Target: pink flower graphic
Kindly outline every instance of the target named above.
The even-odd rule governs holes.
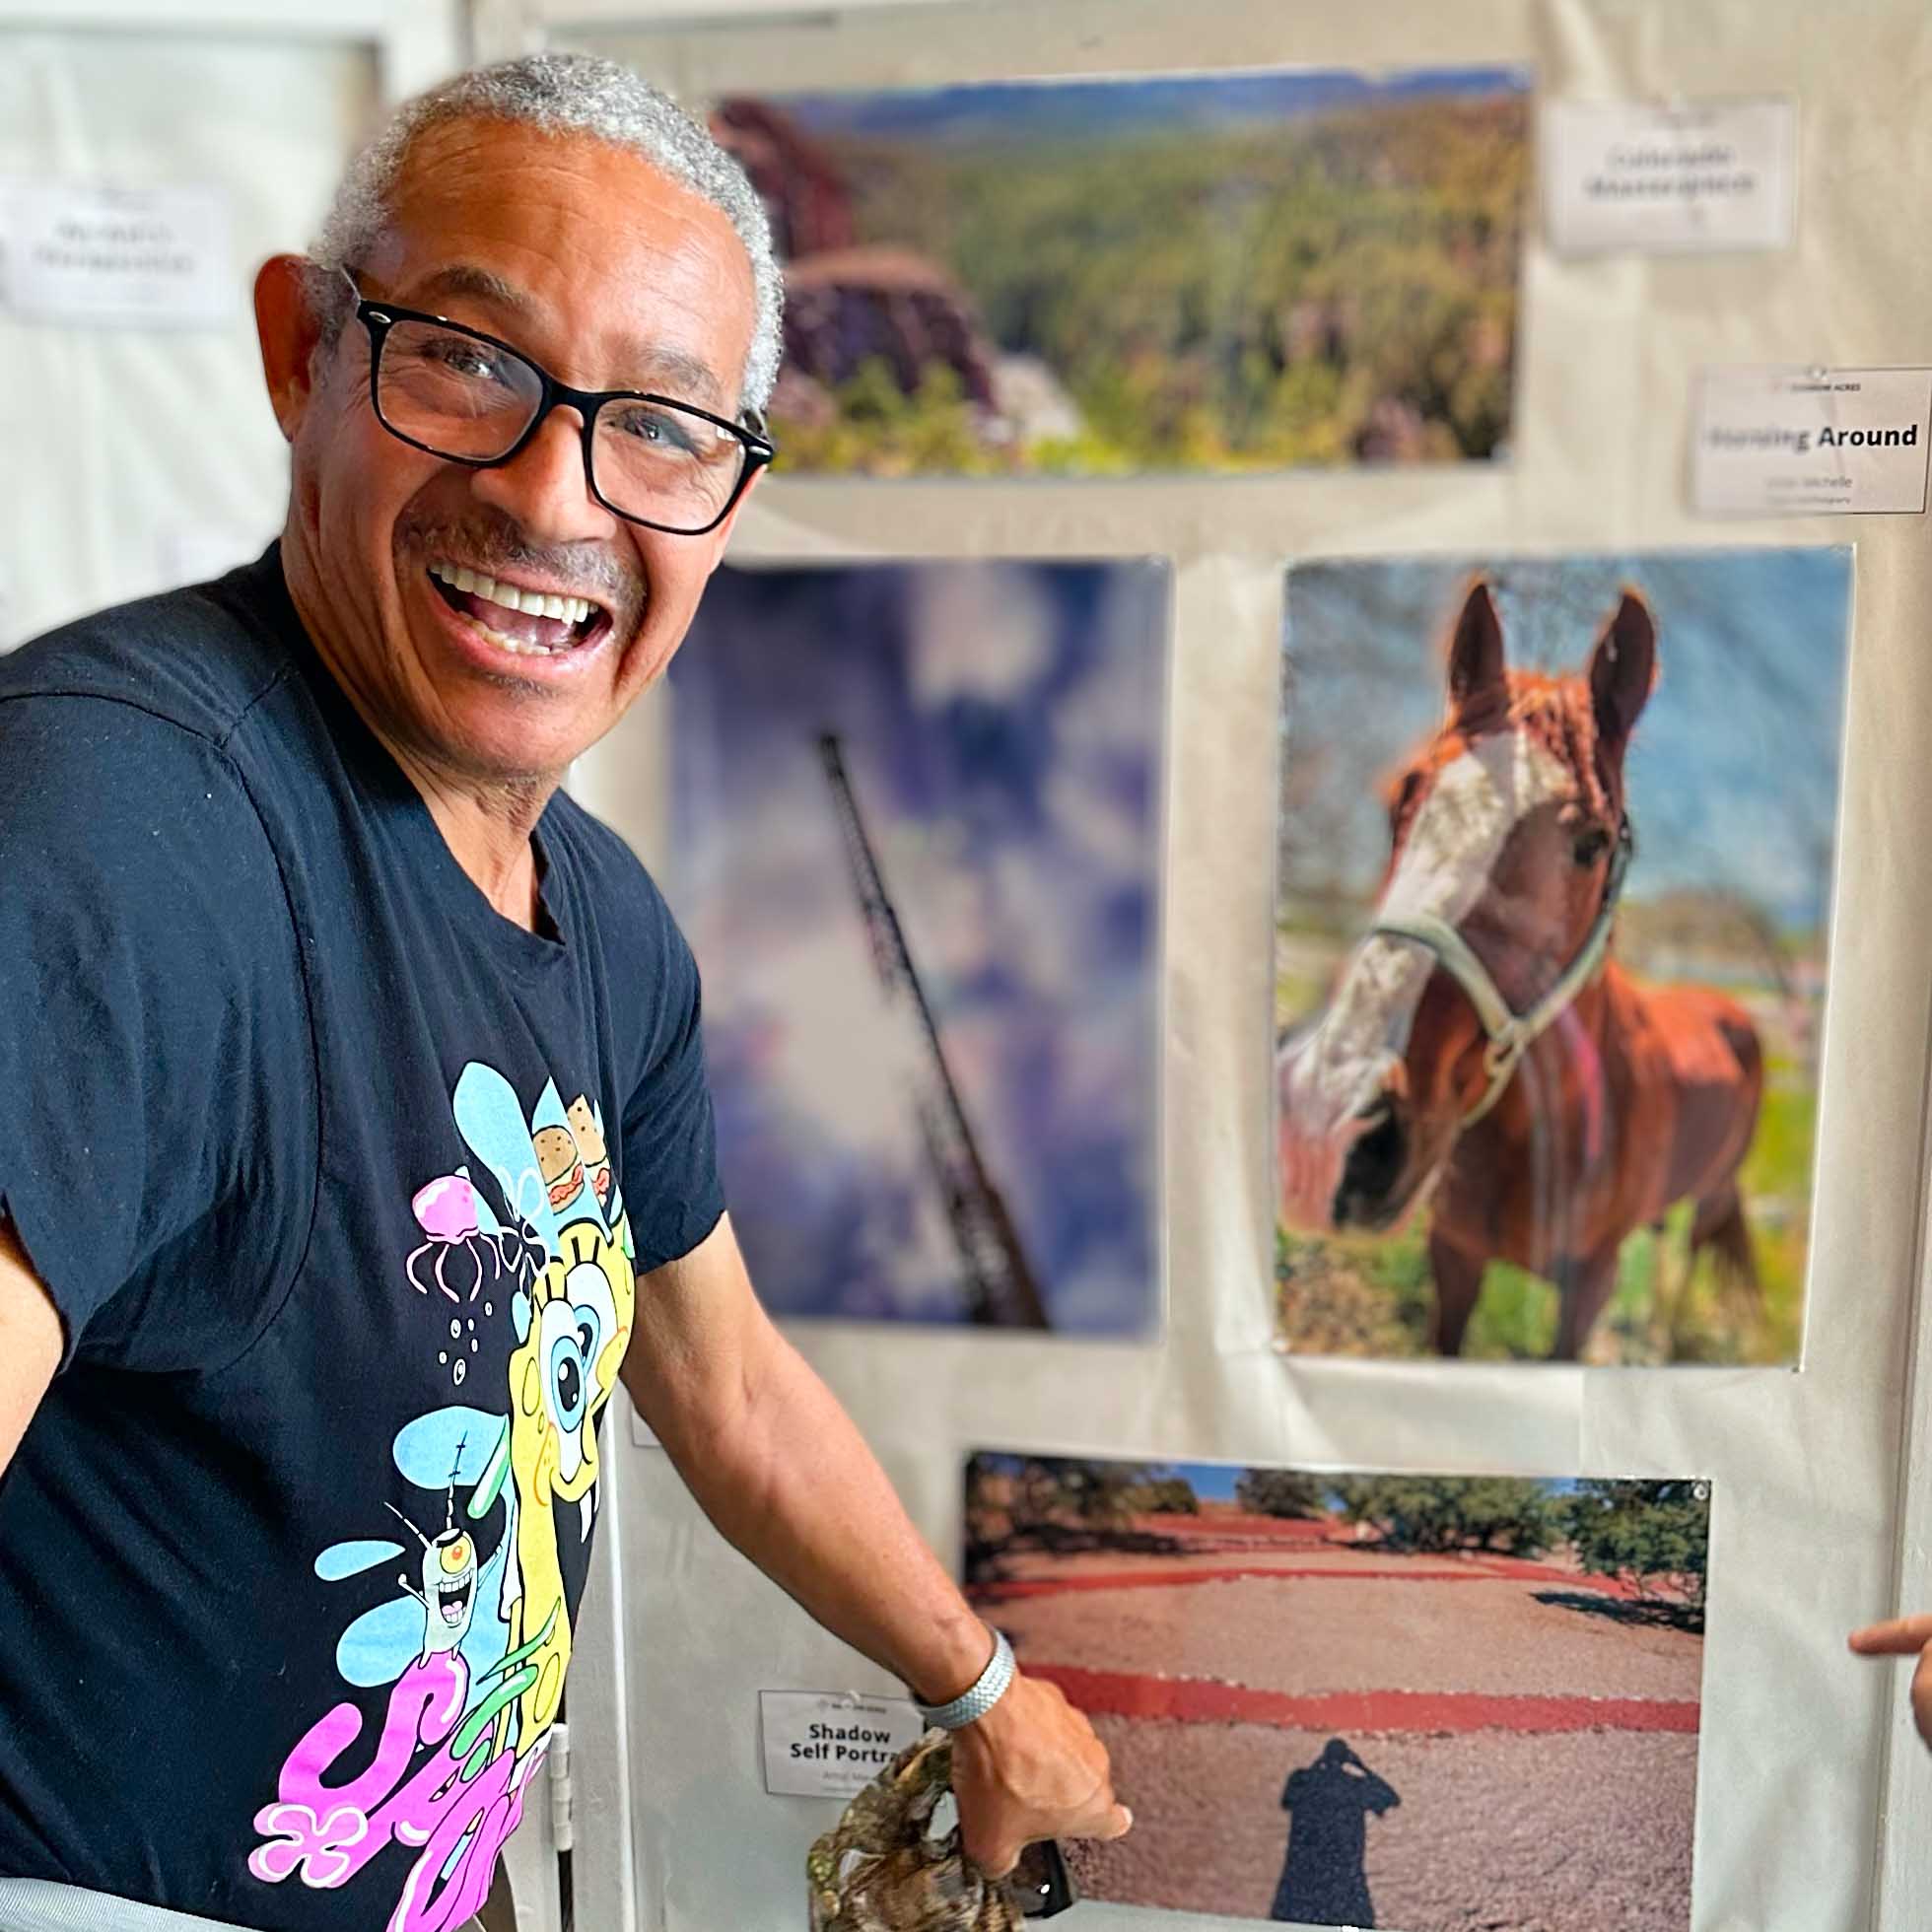
[[[310,1805],[283,1802],[266,1806],[255,1816],[255,1828],[275,1839],[256,1848],[247,1861],[252,1874],[267,1883],[279,1883],[300,1871],[305,1885],[324,1890],[342,1885],[357,1864],[348,1851],[367,1833],[369,1820],[364,1813],[349,1805],[333,1807],[319,1822]]]

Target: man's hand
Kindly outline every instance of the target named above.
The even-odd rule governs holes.
[[[1877,1657],[1918,1656],[1918,1662],[1911,1684],[1910,1696],[1914,1720],[1922,1740],[1932,1749],[1932,1615],[1918,1615],[1874,1624],[1851,1633],[1850,1648],[1858,1655]]]
[[[1072,1708],[1057,1686],[1019,1674],[988,1715],[953,1734],[953,1781],[965,1853],[987,1875],[1000,1878],[1012,1870],[1025,1846],[1046,1838],[1119,1838],[1132,1827],[1132,1814],[1115,1800],[1107,1754],[1084,1715]]]
[[[727,1218],[692,1254],[640,1279],[635,1333],[621,1372],[628,1390],[714,1525],[823,1625],[934,1704],[948,1700],[974,1680],[986,1662],[992,1634],[914,1528],[886,1478],[836,1400],[759,1307]],[[990,1876],[1005,1876],[1028,1843],[1055,1836],[1120,1837],[1131,1816],[1115,1802],[1105,1749],[1058,1689],[1019,1675],[987,1715],[954,1735],[953,1776],[964,1852]]]

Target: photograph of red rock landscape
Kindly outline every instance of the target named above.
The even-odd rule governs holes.
[[[1316,1473],[1230,1465],[1094,1461],[982,1452],[966,1465],[966,1579],[976,1606],[1009,1637],[1024,1669],[1059,1685],[1099,1730],[1137,1826],[1120,1843],[1065,1847],[1083,1897],[1280,1922],[1421,1932],[1678,1932],[1690,1922],[1710,1487],[1701,1482],[1620,1482]]]
[[[768,410],[788,474],[1092,476],[1505,461],[1513,423],[1517,298],[1530,170],[1531,74],[1515,67],[1368,73],[1313,69],[1137,74],[715,99],[710,131],[742,164],[765,206],[785,275],[784,363]]]

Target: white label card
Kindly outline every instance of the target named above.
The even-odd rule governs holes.
[[[1928,443],[1932,443],[1932,368],[1863,370],[1748,369],[1707,371],[1701,380],[1692,452],[1691,507],[1699,515],[1728,517],[1922,512],[1926,506]]]
[[[762,1690],[760,1700],[766,1789],[770,1795],[851,1798],[865,1786],[905,1748],[917,1741],[925,1727],[910,1700],[801,1691]]]
[[[1544,195],[1551,246],[1563,255],[1619,251],[1711,251],[1785,247],[1793,238],[1796,115],[1790,100],[1768,100],[1675,104],[1552,102],[1545,112]]]
[[[227,191],[213,187],[116,188],[56,181],[11,180],[0,184],[0,285],[7,307],[24,318],[58,323],[174,326],[219,326],[239,312],[242,288],[235,261],[231,203]]]

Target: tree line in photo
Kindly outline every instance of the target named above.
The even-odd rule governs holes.
[[[1689,1480],[1583,1479],[1569,1484],[1537,1479],[1364,1474],[1335,1476],[1278,1468],[1250,1468],[1234,1482],[1232,1507],[1246,1515],[1349,1526],[1348,1545],[1407,1555],[1485,1555],[1527,1560],[1566,1554],[1582,1572],[1617,1581],[1640,1605],[1695,1629],[1702,1626],[1708,1552],[1709,1485]],[[1095,1548],[1154,1551],[1176,1547],[1145,1519],[1203,1516],[1203,1502],[1191,1479],[1173,1464],[982,1455],[972,1458],[967,1471],[968,1576],[975,1582],[996,1577],[1001,1556],[1025,1549],[1061,1553]]]

